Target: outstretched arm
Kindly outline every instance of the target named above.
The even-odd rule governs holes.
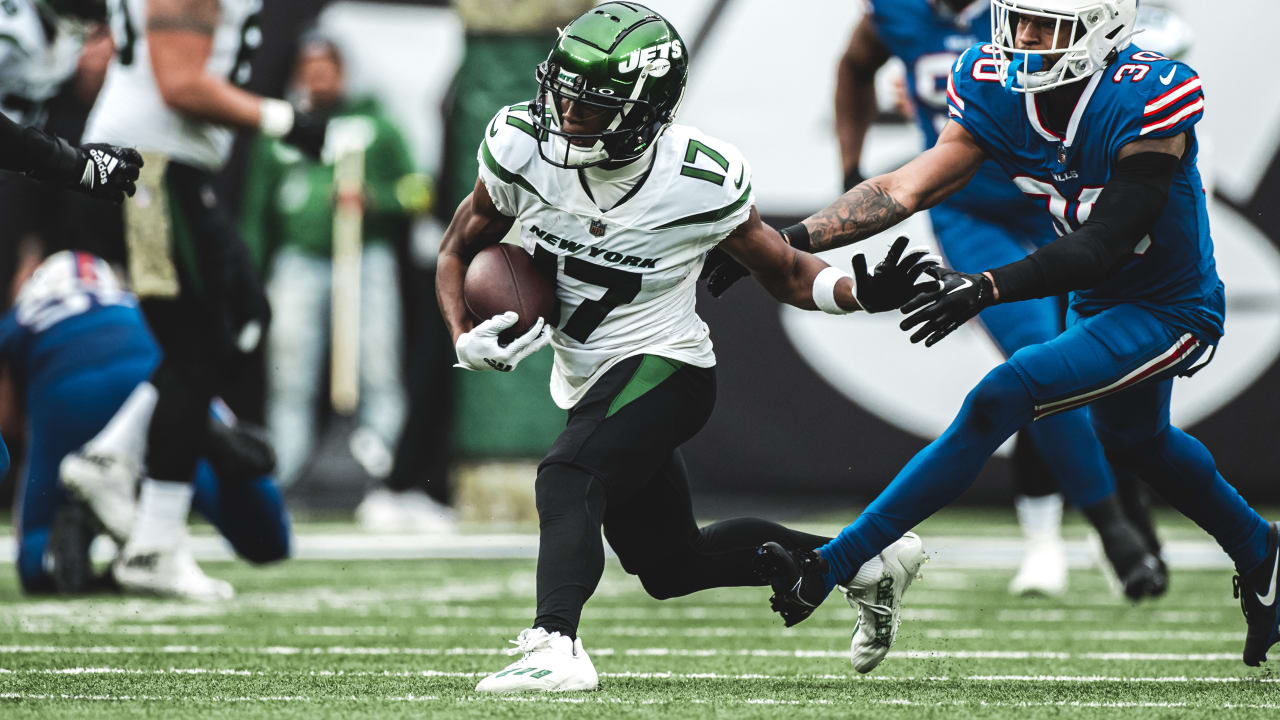
[[[953,121],[945,126],[937,144],[897,170],[865,181],[843,195],[826,208],[805,219],[802,223],[808,234],[809,246],[814,253],[854,243],[888,229],[917,212],[930,208],[965,186],[981,166],[986,156],[968,131]]]
[[[830,266],[811,254],[792,247],[779,232],[762,222],[754,205],[748,219],[720,243],[719,247],[748,269],[758,282],[777,300],[807,310],[819,309],[813,298],[813,284],[818,274]],[[836,282],[833,291],[835,301],[839,308],[849,312],[861,309],[854,297],[852,278],[845,277]]]
[[[760,284],[777,300],[807,310],[821,310],[835,315],[860,310],[874,313],[897,308],[920,292],[933,286],[932,280],[917,287],[916,282],[925,270],[935,266],[935,259],[927,257],[927,250],[921,248],[907,249],[907,238],[899,238],[873,272],[868,272],[866,258],[860,254],[853,256],[853,276],[830,266],[810,253],[795,248],[777,231],[762,222],[753,206],[748,219],[720,243],[720,247],[749,270]]]
[[[1170,186],[1188,145],[1184,134],[1168,138],[1141,139],[1128,144],[1118,152],[1114,169],[1085,223],[1081,227],[1016,262],[975,275],[946,270],[936,272],[942,288],[913,299],[902,310],[912,314],[900,324],[903,330],[921,326],[911,337],[912,342],[923,340],[931,347],[991,304],[1052,296],[1097,285],[1133,257],[1134,250],[1159,219],[1167,203]]]

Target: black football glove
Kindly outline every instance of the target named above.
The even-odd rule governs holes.
[[[984,274],[968,274],[945,268],[938,267],[929,272],[941,283],[941,288],[916,296],[902,307],[902,312],[909,315],[900,324],[900,328],[905,331],[918,325],[922,325],[910,338],[912,344],[924,340],[926,347],[934,345],[987,307],[995,304],[994,287],[990,279]]]
[[[700,279],[705,280],[707,289],[712,296],[718,298],[732,285],[744,277],[750,275],[750,271],[722,249],[716,247],[708,251],[701,274]]]
[[[77,162],[79,173],[75,187],[82,192],[96,198],[120,204],[126,196],[132,196],[136,190],[136,181],[143,163],[141,155],[135,149],[102,143],[93,143],[74,148],[78,155]]]
[[[289,132],[280,139],[284,142],[292,145],[314,160],[319,160],[324,146],[328,121],[328,114],[313,113],[295,110],[293,124]]]
[[[868,274],[866,257],[862,254],[855,254],[852,259],[855,298],[865,312],[874,313],[897,309],[913,298],[938,288],[938,282],[931,277],[925,277],[923,282],[916,282],[927,272],[939,268],[939,259],[929,254],[929,248],[915,247],[907,251],[908,237],[902,236],[897,238],[882,261],[875,266],[874,272]]]

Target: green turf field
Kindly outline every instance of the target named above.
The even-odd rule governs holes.
[[[232,604],[210,605],[138,599],[24,599],[18,594],[11,564],[0,567],[0,717],[197,717],[664,718],[707,717],[956,718],[1271,717],[1280,706],[1280,680],[1239,663],[1244,626],[1225,571],[1178,571],[1168,598],[1135,608],[1111,596],[1097,571],[1074,571],[1070,595],[1063,601],[1013,599],[1004,592],[1010,570],[955,570],[931,562],[906,597],[906,620],[890,658],[869,677],[856,676],[846,658],[854,612],[836,597],[800,626],[787,631],[768,610],[764,588],[726,589],[662,603],[652,600],[610,560],[604,581],[586,612],[581,634],[602,678],[599,692],[539,697],[491,698],[471,692],[478,677],[509,662],[501,650],[532,617],[535,564],[530,560],[299,560],[263,570],[236,563],[207,563],[210,573],[232,580],[241,594]]]

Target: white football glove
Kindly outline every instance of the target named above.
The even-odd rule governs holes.
[[[520,361],[542,348],[550,341],[550,332],[543,319],[539,318],[527,332],[504,347],[499,344],[498,335],[516,324],[519,318],[516,312],[509,311],[482,322],[470,331],[459,336],[455,347],[459,361],[454,367],[476,371],[493,369],[502,372],[511,372]]]

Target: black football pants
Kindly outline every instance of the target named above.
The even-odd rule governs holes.
[[[753,518],[732,519],[699,528],[694,519],[686,467],[678,449],[706,423],[715,401],[715,371],[649,355],[627,358],[607,372],[569,413],[566,427],[540,466],[535,488],[540,521],[540,541],[537,572],[537,626],[575,638],[582,608],[596,588],[605,566],[601,530],[627,572],[638,576],[647,593],[660,600],[713,587],[762,585],[751,569],[756,547],[771,540],[790,548],[817,548],[829,539],[794,531],[772,522]]]

